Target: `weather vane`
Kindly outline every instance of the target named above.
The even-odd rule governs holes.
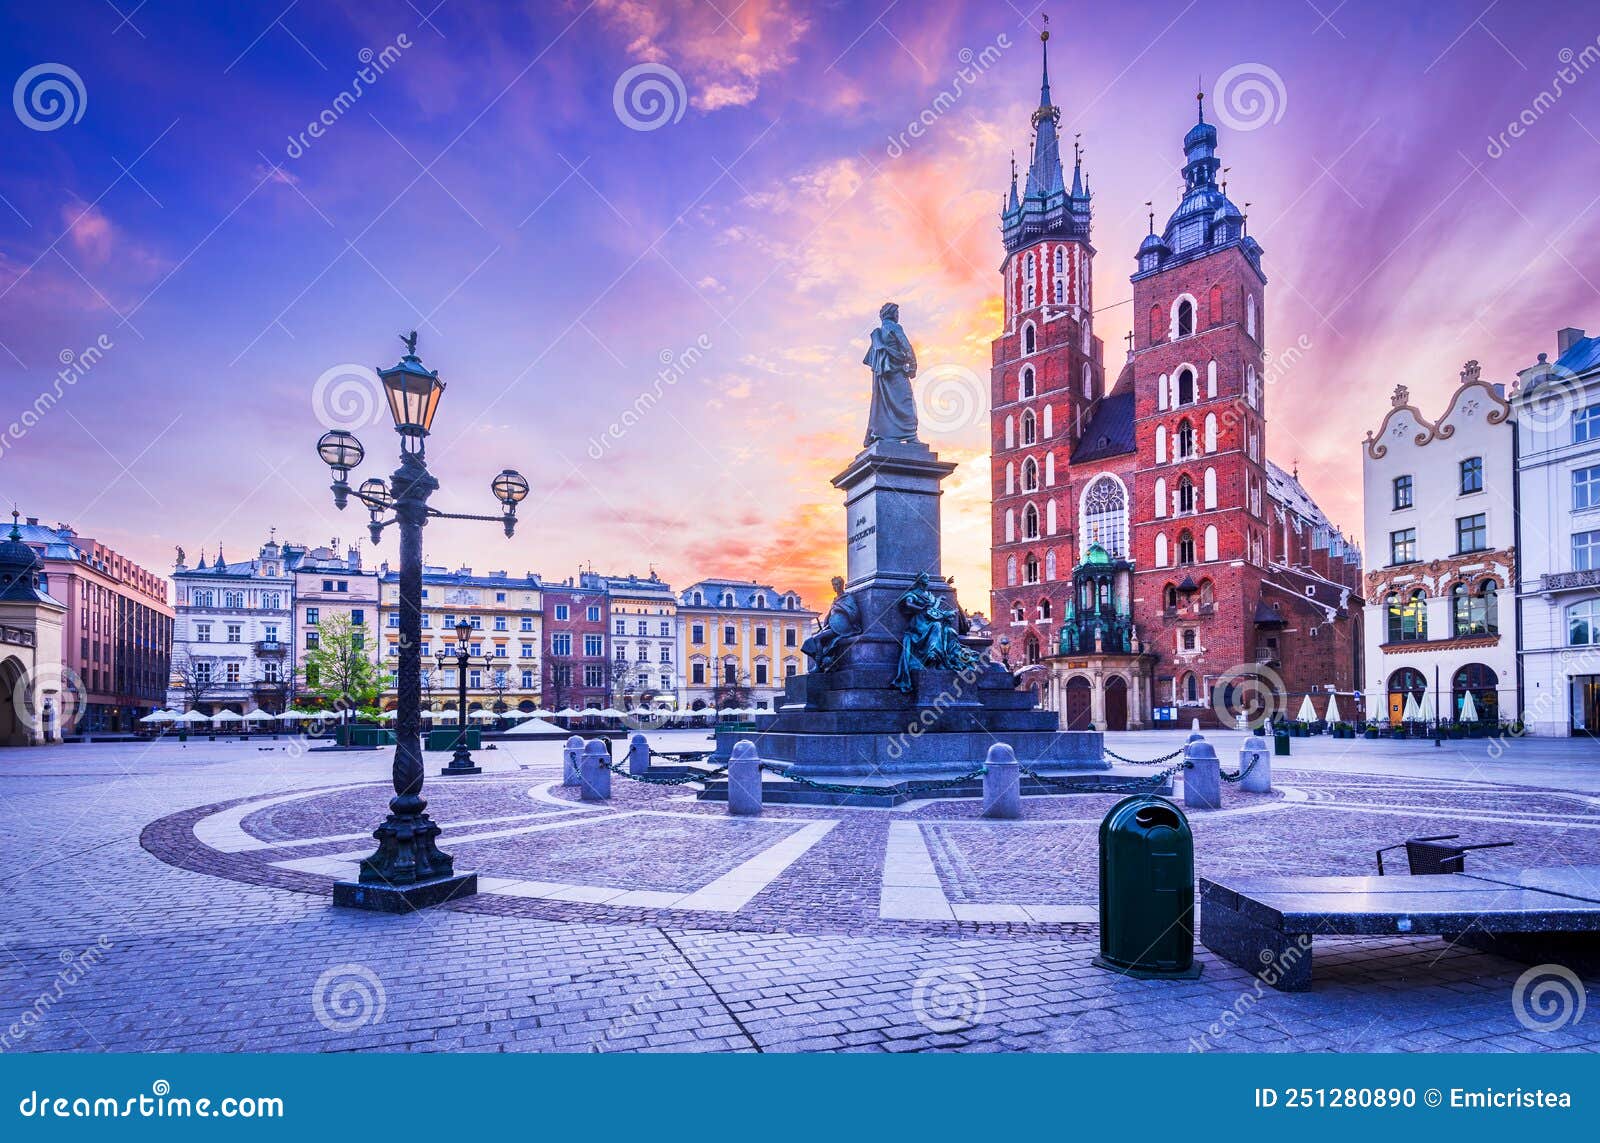
[[[400,339],[406,347],[408,356],[415,356],[418,337],[418,332],[414,329],[407,334],[399,334]]]

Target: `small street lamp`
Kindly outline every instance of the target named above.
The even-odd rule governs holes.
[[[456,625],[456,654],[454,658],[458,676],[458,730],[455,749],[450,764],[441,770],[441,776],[473,775],[481,773],[481,769],[475,765],[468,748],[467,727],[467,672],[472,663],[468,642],[474,630],[470,623],[464,619]],[[435,656],[442,669],[451,660],[442,651]]]
[[[389,525],[399,524],[399,635],[393,790],[387,817],[374,832],[378,850],[361,862],[358,881],[335,883],[334,905],[389,912],[407,912],[477,893],[477,874],[455,872],[452,858],[435,847],[440,828],[425,812],[423,759],[420,738],[422,528],[433,518],[501,522],[508,538],[514,533],[516,505],[527,496],[528,482],[509,468],[495,477],[490,488],[503,507],[500,515],[451,514],[429,507],[427,501],[440,486],[425,464],[425,442],[445,386],[436,372],[425,369],[416,353],[416,333],[401,337],[408,350],[396,365],[378,371],[401,444],[399,466],[386,482],[373,477],[352,490],[348,477],[366,455],[362,444],[347,430],[331,430],[319,439],[316,451],[331,470],[334,505],[342,510],[353,495],[370,512],[369,530],[375,544]]]

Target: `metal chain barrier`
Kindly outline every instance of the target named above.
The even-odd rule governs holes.
[[[1106,756],[1122,763],[1134,765],[1160,765],[1173,759],[1183,754],[1186,747],[1181,747],[1168,754],[1151,760],[1137,760],[1124,757],[1108,749],[1102,750]]]
[[[1047,786],[1062,786],[1079,788],[1077,778],[1047,776],[1026,767],[1018,767],[1021,774]],[[1145,779],[1143,784],[1151,789],[1157,789],[1164,785],[1178,772],[1193,766],[1185,759]]]
[[[607,768],[617,775],[645,784],[659,786],[678,786],[694,783],[705,782],[725,774],[727,770],[726,765],[706,772],[698,772],[672,778],[636,775],[629,772],[625,763],[608,763]]]
[[[1262,755],[1257,754],[1248,765],[1244,767],[1237,774],[1230,774],[1226,772],[1221,772],[1221,776],[1223,780],[1231,783],[1241,781],[1254,769],[1261,759]]]
[[[984,766],[955,777],[894,787],[864,787],[822,782],[788,773],[782,765],[775,763],[761,763],[760,768],[764,771],[782,776],[801,785],[820,792],[860,796],[865,795],[904,794],[914,798],[943,791],[972,781],[983,776],[987,772]]]

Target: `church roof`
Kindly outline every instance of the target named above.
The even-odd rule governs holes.
[[[1268,459],[1266,463],[1269,495],[1315,526],[1330,526],[1329,520],[1297,478]]]
[[[1071,463],[1089,462],[1134,452],[1136,446],[1134,428],[1134,394],[1131,387],[1124,391],[1119,382],[1118,388],[1099,401],[1071,457]]]
[[[1033,144],[1023,194],[1018,198],[1014,161],[1009,195],[1001,211],[1001,227],[1007,251],[1014,251],[1043,238],[1056,237],[1088,242],[1091,216],[1090,195],[1076,148],[1074,172],[1069,191],[1064,174],[1058,131],[1061,113],[1052,100],[1048,70],[1048,31],[1042,32],[1042,74],[1040,104],[1032,114]]]

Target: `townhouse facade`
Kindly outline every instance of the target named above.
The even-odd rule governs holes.
[[[816,625],[817,613],[804,607],[799,594],[752,581],[706,578],[679,592],[680,659],[686,672],[682,703],[684,710],[745,704],[760,710],[774,710],[782,698],[787,679],[805,672],[806,663],[800,647]]]

